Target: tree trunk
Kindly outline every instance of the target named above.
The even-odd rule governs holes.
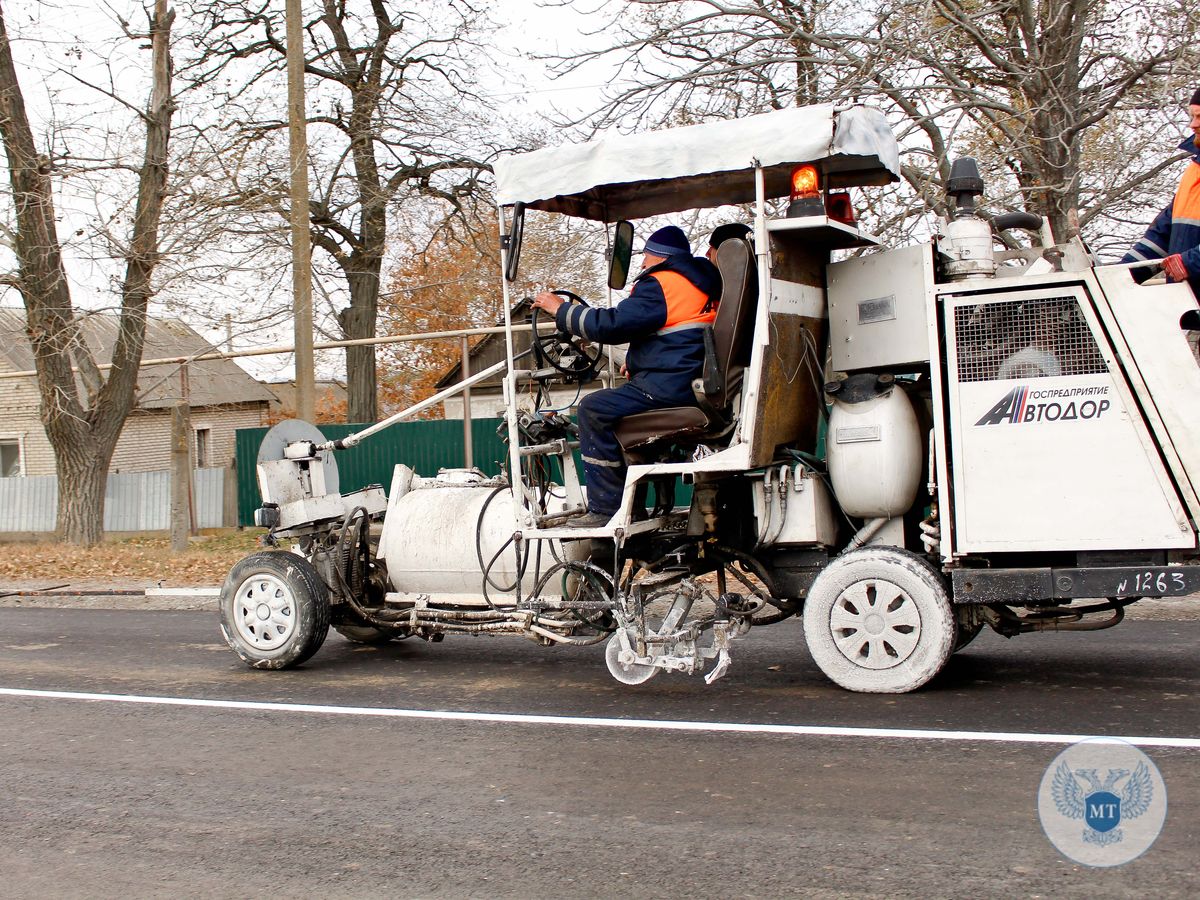
[[[16,228],[11,240],[20,266],[17,284],[26,308],[26,326],[35,361],[40,399],[40,417],[55,454],[59,486],[57,534],[67,542],[87,546],[99,543],[103,532],[103,508],[108,467],[126,418],[132,407],[144,342],[146,311],[152,288],[151,281],[158,258],[158,228],[166,191],[168,143],[172,110],[169,39],[173,13],[167,10],[166,0],[156,0],[150,27],[153,65],[151,98],[143,117],[146,129],[146,150],[140,174],[134,223],[127,253],[118,334],[112,352],[112,369],[103,378],[80,336],[56,231],[50,161],[37,153],[4,22],[0,9],[0,134],[6,152],[16,214]],[[90,388],[86,400],[80,396],[73,364]]]
[[[351,340],[374,338],[377,318],[381,262],[376,260],[347,273],[352,304],[338,314],[339,323],[346,338]],[[376,379],[376,348],[372,345],[346,347],[347,409],[347,421],[354,423],[375,422],[378,417]]]
[[[72,443],[56,450],[56,470],[59,486],[56,534],[59,539],[81,546],[94,546],[102,541],[104,503],[108,470],[112,452],[104,453],[95,445]]]

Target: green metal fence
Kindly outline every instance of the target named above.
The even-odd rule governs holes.
[[[340,491],[345,494],[375,483],[389,489],[395,464],[404,463],[423,476],[434,476],[441,468],[461,468],[464,463],[462,420],[429,420],[395,424],[350,449],[336,452]],[[250,428],[236,431],[238,518],[239,525],[253,526],[254,512],[262,502],[257,482],[256,465],[259,447],[268,428]],[[489,476],[503,472],[507,452],[505,443],[496,433],[503,419],[473,419],[472,432],[474,465]],[[319,428],[327,439],[339,439],[368,426],[357,425],[323,425]],[[675,499],[676,505],[690,503],[692,487],[677,481]],[[576,470],[582,473],[582,463],[576,450]],[[551,478],[561,480],[555,464]],[[651,487],[648,501],[653,502],[655,493]]]

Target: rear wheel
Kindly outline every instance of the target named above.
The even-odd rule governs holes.
[[[235,565],[226,580],[220,595],[220,624],[222,633],[231,649],[248,665],[262,669],[284,669],[301,664],[312,656],[325,640],[330,624],[329,590],[312,565],[302,557],[286,552],[262,552],[246,557]]]
[[[815,579],[805,603],[803,615],[805,635],[811,655],[826,676],[847,690],[876,693],[901,693],[918,689],[942,669],[954,649],[957,629],[953,610],[942,576],[921,558],[898,548],[864,548],[844,554],[828,565]]]

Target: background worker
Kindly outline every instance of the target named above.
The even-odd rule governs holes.
[[[717,250],[721,243],[731,238],[743,238],[749,240],[753,229],[743,223],[727,223],[719,226],[713,230],[709,240],[709,246],[706,252],[706,256],[711,262],[716,263]]]
[[[1192,135],[1178,146],[1191,155],[1191,161],[1183,173],[1173,201],[1162,210],[1144,234],[1123,258],[1122,263],[1143,260],[1160,260],[1169,282],[1189,282],[1194,294],[1200,297],[1200,88],[1192,95],[1188,108]],[[1145,266],[1131,269],[1134,278],[1139,284],[1153,275],[1155,267]]]
[[[656,230],[645,243],[642,268],[628,297],[612,309],[600,309],[565,303],[561,296],[543,291],[534,298],[534,305],[555,316],[557,327],[586,340],[609,344],[630,343],[624,366],[630,380],[624,385],[591,393],[579,405],[580,442],[588,493],[588,513],[567,523],[573,527],[595,527],[605,524],[619,509],[627,465],[613,431],[617,422],[628,415],[659,408],[696,404],[690,383],[702,373],[704,358],[703,327],[714,320],[720,296],[720,278],[715,266],[706,259],[694,257],[684,231],[674,225]]]

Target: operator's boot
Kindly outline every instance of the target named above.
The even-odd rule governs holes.
[[[589,511],[583,515],[569,520],[564,523],[563,527],[570,528],[596,528],[607,524],[612,516]]]

